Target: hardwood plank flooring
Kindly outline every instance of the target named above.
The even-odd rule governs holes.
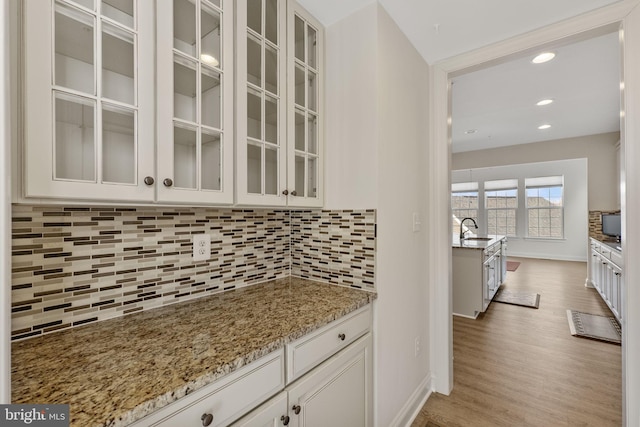
[[[587,270],[586,263],[517,258],[508,259],[522,262],[515,272],[508,272],[504,286],[510,290],[527,290],[541,294],[539,310],[492,302],[487,311],[475,320],[454,316],[454,387],[450,396],[433,393],[414,421],[411,427],[437,426],[444,427],[488,426],[622,426],[621,346],[570,336],[566,314],[567,308],[595,314],[611,315],[607,307],[595,290],[584,287]]]

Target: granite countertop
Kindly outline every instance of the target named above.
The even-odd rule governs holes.
[[[506,237],[502,235],[496,235],[474,236],[472,237],[479,237],[484,240],[469,240],[465,239],[461,241],[458,234],[453,234],[452,248],[477,249],[483,250],[487,248],[501,240]],[[469,233],[468,236],[472,236]],[[483,239],[485,238],[490,240]]]
[[[124,426],[188,394],[316,329],[373,301],[377,297],[374,293],[295,278],[285,278],[222,293],[22,341],[12,343],[12,403],[27,403],[70,404],[71,426],[81,427],[100,426]]]

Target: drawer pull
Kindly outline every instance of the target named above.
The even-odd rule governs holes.
[[[174,184],[173,183],[172,179],[168,178],[165,178],[163,181],[164,186],[169,187],[170,187]]]
[[[300,413],[301,409],[302,408],[298,405],[294,405],[292,408],[292,409],[297,416]]]
[[[206,427],[207,426],[211,425],[211,422],[212,424],[214,418],[212,414],[208,413],[206,413],[201,416],[202,425]]]
[[[144,183],[149,186],[154,184],[155,181],[153,177],[149,176],[146,176],[144,179]]]
[[[286,426],[287,425],[288,425],[290,421],[290,417],[288,416],[282,416],[281,418],[282,424]]]
[[[338,336],[338,338],[342,341],[344,341],[346,339],[346,335],[344,333],[340,333]]]

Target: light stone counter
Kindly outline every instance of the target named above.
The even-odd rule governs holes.
[[[460,240],[459,235],[453,234],[452,244],[452,248],[475,249],[479,249],[483,250],[487,248],[501,240],[505,238],[505,236],[499,235],[489,235],[485,236],[488,240],[484,240],[466,239]],[[483,238],[483,236],[473,236],[474,237],[479,237]]]
[[[187,302],[172,305],[18,342],[12,344],[12,402],[17,403],[48,403],[70,404],[71,426],[80,427],[102,426],[124,426],[208,384],[310,332],[373,301],[377,297],[373,293],[294,278],[287,278],[247,287]]]

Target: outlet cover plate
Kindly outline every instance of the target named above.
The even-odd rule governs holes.
[[[201,261],[210,259],[211,253],[211,236],[207,234],[197,234],[193,236],[193,261]]]

